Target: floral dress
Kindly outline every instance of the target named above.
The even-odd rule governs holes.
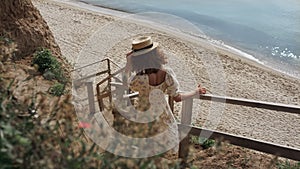
[[[131,107],[125,111],[126,115],[122,114],[123,116],[118,115],[117,116],[115,112],[115,128],[120,132],[126,135],[137,138],[144,138],[155,137],[161,135],[154,140],[159,144],[156,145],[166,146],[168,150],[176,148],[176,145],[178,145],[178,130],[177,123],[168,104],[166,98],[166,94],[173,97],[179,95],[179,87],[178,82],[172,70],[170,69],[165,69],[166,73],[165,80],[161,84],[153,86],[149,84],[149,79],[147,74],[137,75],[132,78],[129,83],[129,87],[132,91],[139,92],[138,98],[134,101]]]

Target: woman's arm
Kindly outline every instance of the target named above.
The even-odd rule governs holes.
[[[196,90],[188,92],[178,94],[177,96],[173,97],[174,101],[179,102],[184,100],[195,96],[199,94],[204,94],[206,93],[206,89],[201,87],[199,84],[198,87]]]

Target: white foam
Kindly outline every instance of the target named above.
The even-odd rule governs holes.
[[[228,45],[224,44],[223,45],[223,46],[240,55],[241,56],[242,56],[248,59],[252,60],[256,62],[264,65],[265,64],[258,59],[251,55],[240,50]]]

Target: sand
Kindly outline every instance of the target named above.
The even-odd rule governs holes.
[[[55,38],[61,49],[63,56],[76,67],[78,67],[98,61],[103,58],[108,57],[120,65],[125,65],[125,55],[130,49],[131,39],[139,34],[151,35],[155,41],[158,41],[169,58],[169,65],[174,70],[181,85],[183,91],[192,89],[199,83],[206,87],[209,94],[219,95],[295,105],[300,105],[300,80],[280,73],[239,55],[225,48],[212,45],[200,37],[195,39],[187,35],[180,34],[173,31],[167,31],[153,26],[153,23],[142,23],[134,22],[134,19],[124,18],[124,13],[115,12],[109,13],[106,9],[93,7],[86,8],[86,5],[78,3],[72,3],[69,1],[35,0],[34,4],[40,11],[42,15],[47,22]],[[193,109],[193,124],[230,133],[290,146],[300,148],[300,115],[232,105],[218,104],[202,101],[195,101]],[[87,74],[100,71],[103,67],[96,65],[83,72]],[[181,103],[176,103],[176,107],[180,109]],[[180,112],[177,109],[176,116],[180,116]]]

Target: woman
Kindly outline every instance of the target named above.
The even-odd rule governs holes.
[[[174,100],[177,102],[181,101],[194,96],[198,94],[206,94],[206,89],[201,87],[200,85],[193,91],[185,93],[179,93],[178,87],[178,83],[176,79],[172,70],[165,68],[164,66],[167,62],[166,57],[159,47],[157,42],[152,42],[151,37],[144,36],[146,37],[140,37],[132,41],[132,51],[127,54],[127,58],[126,71],[127,73],[131,72],[135,72],[137,79],[133,79],[133,82],[130,83],[129,87],[135,91],[137,90],[140,92],[136,84],[139,80],[144,82],[145,77],[149,81],[145,81],[146,84],[150,86],[158,86],[166,83],[164,90],[168,95],[173,96]]]
[[[166,57],[156,42],[152,42],[151,36],[143,36],[132,41],[132,51],[127,54],[127,63],[125,69],[125,77],[123,78],[126,85],[133,91],[139,93],[138,98],[132,107],[122,116],[116,115],[119,114],[115,112],[116,122],[119,126],[126,123],[126,127],[120,127],[116,129],[126,135],[141,138],[158,137],[154,139],[158,144],[156,145],[161,145],[156,152],[164,152],[173,148],[178,144],[178,130],[176,121],[168,104],[165,98],[165,94],[173,97],[176,102],[181,101],[199,94],[205,94],[206,92],[205,88],[201,88],[200,85],[194,90],[189,92],[183,93],[179,93],[179,85],[172,70],[164,66],[167,62]],[[129,74],[135,74],[129,78],[127,78]],[[145,148],[147,148],[147,143],[145,143]]]

